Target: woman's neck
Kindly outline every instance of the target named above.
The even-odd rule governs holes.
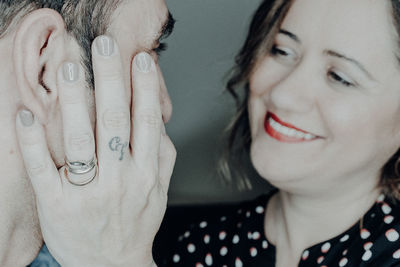
[[[304,250],[314,245],[334,237],[346,231],[361,219],[365,213],[369,210],[376,200],[380,193],[380,190],[376,188],[376,184],[372,178],[370,185],[365,184],[356,188],[342,188],[333,195],[331,190],[326,194],[300,194],[286,192],[282,190],[272,197],[268,204],[265,222],[265,232],[267,237],[277,248],[278,258],[280,249],[285,250],[285,254],[293,255],[293,260],[298,262]]]

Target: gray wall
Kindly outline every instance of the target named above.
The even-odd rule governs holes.
[[[172,120],[167,126],[167,130],[173,141],[178,151],[177,161],[169,193],[169,204],[217,202],[218,201],[234,201],[247,199],[266,191],[268,187],[265,181],[257,177],[253,178],[257,189],[249,192],[240,192],[223,187],[216,175],[216,162],[221,133],[234,113],[234,103],[229,95],[223,93],[225,77],[228,71],[233,65],[233,58],[244,41],[251,16],[260,2],[259,0],[167,0],[168,7],[177,21],[174,33],[167,41],[169,48],[161,57],[160,62],[173,103],[174,109]]]

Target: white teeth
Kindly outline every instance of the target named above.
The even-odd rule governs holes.
[[[269,123],[272,128],[278,132],[285,135],[289,137],[293,137],[301,139],[310,140],[315,138],[317,137],[313,135],[308,133],[306,134],[304,133],[291,128],[289,128],[280,124],[271,118],[269,118]]]
[[[310,140],[314,138],[313,135],[309,134],[306,134],[304,138],[307,140]]]
[[[293,136],[295,135],[297,131],[293,129],[290,129],[288,135]]]
[[[305,135],[307,135],[302,132],[296,131],[296,133],[295,137],[300,138],[305,138]]]
[[[290,135],[289,134],[290,129],[286,127],[283,126],[281,129],[281,132],[286,135]]]

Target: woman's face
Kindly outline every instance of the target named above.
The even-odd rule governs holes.
[[[280,33],[276,36],[274,49],[264,58],[260,59],[250,78],[250,92],[249,109],[252,138],[251,153],[253,164],[261,175],[276,186],[290,190],[304,184],[325,188],[333,187],[340,179],[349,185],[359,186],[361,180],[369,178],[377,179],[381,168],[400,146],[400,64],[396,56],[398,39],[392,19],[390,1],[360,0],[301,0],[294,3],[283,23]]]

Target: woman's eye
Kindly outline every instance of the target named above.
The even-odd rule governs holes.
[[[344,75],[339,74],[334,71],[330,70],[329,72],[328,70],[328,75],[329,79],[335,82],[338,82],[343,85],[347,87],[353,87],[357,85],[349,79],[344,77]]]
[[[288,51],[286,51],[283,49],[281,49],[276,46],[275,45],[272,49],[271,54],[272,52],[272,56],[273,55],[288,56],[289,56],[289,55]]]
[[[296,52],[289,48],[280,46],[274,45],[271,50],[271,55],[276,58],[279,59],[286,61],[293,62],[297,61],[297,56]]]

